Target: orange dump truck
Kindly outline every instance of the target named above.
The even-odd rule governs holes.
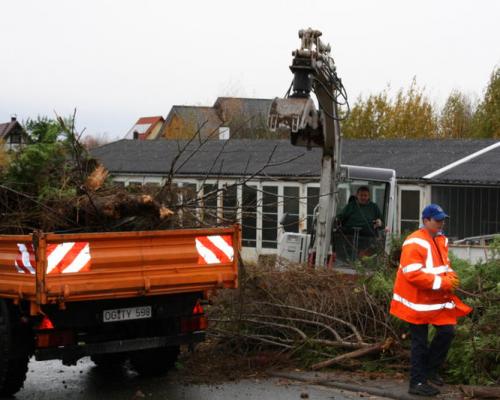
[[[238,258],[240,243],[240,228],[236,225],[228,228],[193,229],[158,231],[74,234],[54,234],[37,232],[31,235],[16,235],[0,236],[0,396],[13,394],[21,388],[25,379],[29,357],[33,356],[38,360],[61,359],[66,366],[73,364],[82,357],[89,355],[98,366],[110,366],[128,359],[139,373],[154,374],[166,372],[176,362],[180,345],[202,341],[207,324],[200,301],[207,298],[208,293],[219,288],[237,288]]]

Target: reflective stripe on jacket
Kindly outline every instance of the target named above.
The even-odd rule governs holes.
[[[456,324],[456,318],[468,314],[472,309],[460,301],[460,299],[450,291],[449,274],[453,273],[448,256],[448,239],[443,235],[438,235],[433,238],[425,229],[419,229],[407,237],[403,244],[399,269],[396,278],[393,297],[390,310],[391,314],[405,321],[415,324],[428,324],[441,325]]]

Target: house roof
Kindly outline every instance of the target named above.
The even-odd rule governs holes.
[[[472,183],[500,183],[500,146],[499,146],[485,153],[466,162],[437,175],[434,179],[449,182],[458,182],[462,180],[465,180]]]
[[[137,124],[154,124],[158,122],[162,122],[164,120],[162,116],[153,116],[151,117],[141,117],[137,122]]]
[[[494,143],[494,140],[475,140],[453,139],[439,140],[427,139],[388,139],[384,140],[344,140],[343,163],[373,167],[377,167],[394,169],[399,179],[419,179],[470,154],[482,149]],[[432,180],[436,181],[442,178],[438,176]],[[500,183],[500,174],[497,179]]]
[[[176,175],[193,176],[207,175],[222,176],[254,175],[259,176],[317,178],[320,174],[321,150],[317,148],[309,150],[291,145],[288,140],[268,140],[233,139],[225,141],[208,141],[201,146],[197,143],[190,143],[177,161]],[[398,179],[421,180],[426,175],[494,143],[494,140],[367,140],[343,140],[342,164],[395,169]],[[102,146],[93,150],[93,154],[114,174],[167,174],[175,157],[187,143],[185,140],[133,141],[122,140]],[[467,182],[493,184],[500,184],[500,159],[496,151],[491,154],[487,153],[432,179],[431,182]]]
[[[160,123],[164,121],[163,116],[154,116],[150,117],[140,117],[137,121],[127,133],[125,136],[125,139],[133,139],[133,133],[136,132],[139,134],[139,139],[145,139],[151,132],[156,124],[160,122]]]
[[[218,110],[219,115],[224,121],[228,121],[235,117],[241,116],[247,120],[249,125],[252,127],[261,123],[262,121],[267,122],[267,118],[273,99],[251,98],[229,97],[218,97],[213,107]]]
[[[195,106],[173,105],[170,111],[161,130],[159,137],[164,137],[165,130],[168,128],[174,116],[179,117],[194,130],[194,134],[198,129],[202,137],[206,137],[211,134],[221,126],[222,122],[217,114],[216,110],[212,107],[202,106]]]
[[[17,127],[21,128],[22,130],[22,127],[18,121],[13,117],[10,122],[4,123],[0,123],[0,139],[4,139],[5,138]]]

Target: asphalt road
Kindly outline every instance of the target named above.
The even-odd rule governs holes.
[[[187,385],[182,383],[177,372],[172,373],[166,377],[145,378],[138,375],[126,367],[112,372],[103,371],[95,366],[89,359],[85,357],[76,366],[65,367],[58,361],[40,362],[32,361],[29,366],[29,372],[24,388],[14,397],[19,400],[113,400],[124,399],[131,400],[150,399],[173,400],[195,400],[230,399],[261,400],[270,399],[274,400],[305,399],[335,399],[339,400],[360,399],[360,394],[329,388],[298,383],[276,378],[261,380],[245,380],[214,385]]]

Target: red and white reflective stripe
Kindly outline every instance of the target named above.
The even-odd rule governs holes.
[[[90,247],[88,242],[66,242],[59,244],[48,244],[46,252],[47,262],[46,274],[72,273],[89,271],[91,262]],[[31,243],[27,244],[18,243],[18,248],[20,252],[15,262],[16,269],[21,273],[28,273],[35,274],[35,252]]]
[[[400,268],[402,268],[403,273],[416,272],[414,271],[420,270],[423,266],[423,264],[417,263],[413,263],[415,264],[410,264],[404,267],[403,268],[400,264]]]
[[[420,270],[420,269],[425,273],[427,273],[435,275],[441,274],[447,272],[453,272],[453,271],[450,267],[446,265],[430,268],[423,268],[423,265],[418,263],[413,263],[415,264],[410,264],[406,266],[405,267],[401,266],[400,267],[404,273],[414,272]]]
[[[17,244],[19,252],[14,264],[19,273],[26,273],[35,274],[35,258],[33,246],[31,243],[26,244],[22,243]]]
[[[455,308],[455,303],[452,301],[444,303],[432,304],[419,304],[411,302],[408,300],[395,293],[393,295],[393,300],[397,301],[403,304],[409,308],[419,312],[431,311],[435,311],[445,309],[451,309]]]
[[[47,274],[56,273],[69,273],[84,272],[90,270],[90,260],[91,262],[89,242],[66,242],[59,244],[49,244],[47,247]]]
[[[447,272],[452,272],[452,270],[449,266],[445,265],[441,265],[443,266],[434,267],[430,269],[426,268],[424,268],[424,272],[436,275]]]
[[[229,263],[233,261],[234,257],[234,252],[231,235],[212,235],[210,236],[200,236],[195,239],[196,248],[199,255],[198,264],[204,265],[209,264]]]
[[[432,288],[433,290],[437,290],[441,288],[442,282],[442,278],[440,276],[436,275],[434,279]]]
[[[419,246],[423,247],[426,251],[426,268],[430,268],[429,269],[434,267],[433,262],[432,253],[430,243],[423,239],[419,238],[411,238],[404,241],[402,246],[405,246],[411,244],[416,244]]]

